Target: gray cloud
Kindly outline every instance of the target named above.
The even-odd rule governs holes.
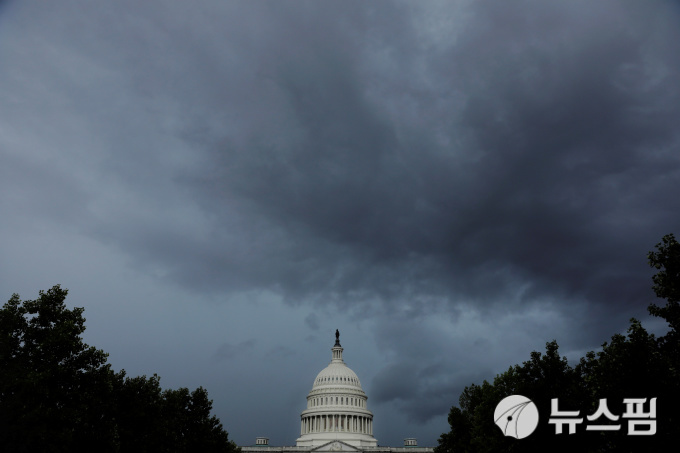
[[[318,316],[314,313],[310,313],[305,319],[305,323],[309,329],[315,331],[319,330],[319,321]]]
[[[245,354],[252,350],[256,343],[256,340],[252,339],[248,339],[237,344],[223,343],[218,349],[215,353],[214,356],[219,359],[232,359],[236,356],[241,354]]]
[[[278,356],[279,357],[286,357],[295,355],[297,353],[292,348],[284,346],[276,346],[278,347],[274,348],[268,352],[267,351],[267,356],[270,357]]]
[[[1,210],[12,214],[3,225],[5,268],[52,276],[64,252],[39,260],[49,245],[79,241],[72,262],[116,262],[116,268],[192,296],[182,303],[237,307],[245,297],[250,307],[234,315],[244,326],[268,313],[280,298],[295,315],[280,320],[289,329],[308,329],[295,345],[279,345],[275,333],[257,336],[269,361],[320,344],[326,319],[344,332],[343,321],[360,330],[382,361],[366,379],[379,410],[397,409],[414,422],[442,421],[462,386],[504,369],[554,336],[572,352],[595,347],[613,333],[624,329],[629,316],[641,316],[652,297],[645,252],[680,223],[679,91],[680,47],[678,7],[674,2],[578,1],[347,2],[122,2],[93,9],[81,2],[0,2],[0,59],[8,69],[0,75]],[[253,356],[254,340],[225,331],[212,358],[224,366]],[[106,280],[83,273],[84,282]]]
[[[296,52],[265,61],[272,80],[260,82],[259,101],[276,107],[264,114],[251,134],[227,136],[215,145],[209,162],[215,170],[204,177],[210,208],[231,214],[234,205],[243,207],[256,229],[251,241],[267,245],[263,255],[255,245],[256,256],[267,256],[268,269],[241,267],[246,282],[278,288],[294,300],[326,293],[326,300],[381,298],[388,300],[457,294],[483,302],[526,286],[521,295],[529,300],[547,294],[628,305],[637,304],[646,294],[643,256],[649,244],[650,229],[670,221],[678,201],[672,197],[677,171],[676,95],[677,55],[655,48],[659,34],[673,34],[667,19],[647,12],[639,22],[636,8],[612,4],[589,11],[556,11],[527,8],[514,24],[500,5],[493,2],[476,11],[481,27],[472,22],[455,44],[430,55],[400,54],[402,66],[409,67],[419,58],[431,72],[430,80],[415,78],[409,82],[436,105],[423,102],[414,114],[433,115],[432,124],[410,126],[390,104],[406,101],[387,70],[358,51],[349,55],[343,49],[352,47],[354,29],[338,31],[335,24],[313,41],[278,30]],[[369,96],[377,81],[358,79],[365,66],[384,76],[383,97]],[[379,48],[393,30],[372,30]],[[618,20],[600,27],[597,20],[613,14]],[[324,14],[313,12],[315,25],[328,19]],[[223,204],[223,195],[237,197],[238,202]],[[582,20],[591,12],[598,14],[596,19]]]

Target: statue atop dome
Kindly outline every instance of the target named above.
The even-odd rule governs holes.
[[[339,331],[337,328],[336,331],[335,335],[336,339],[335,346],[341,346],[339,342]]]

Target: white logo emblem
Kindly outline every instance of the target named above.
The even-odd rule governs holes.
[[[502,430],[504,435],[513,437],[517,439],[521,439],[526,437],[533,433],[538,424],[539,414],[536,406],[530,399],[520,395],[512,395],[503,399],[496,407],[494,414],[494,420],[497,426]]]

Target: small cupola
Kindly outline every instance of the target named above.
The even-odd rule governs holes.
[[[332,349],[332,362],[343,362],[344,364],[342,356],[343,349],[339,341],[339,330],[336,329],[336,334],[335,332],[336,339],[335,343]]]

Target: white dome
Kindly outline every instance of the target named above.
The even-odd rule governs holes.
[[[350,445],[361,447],[377,447],[377,441],[373,436],[373,414],[367,407],[367,397],[355,372],[344,363],[342,356],[343,349],[339,342],[339,332],[336,330],[336,342],[332,349],[332,362],[316,376],[311,390],[307,396],[307,407],[301,414],[301,437],[297,439],[297,446],[314,447],[324,445],[332,441],[340,440]]]
[[[332,362],[319,373],[314,381],[312,390],[328,387],[349,386],[355,388],[362,389],[360,381],[356,373],[343,363]]]

